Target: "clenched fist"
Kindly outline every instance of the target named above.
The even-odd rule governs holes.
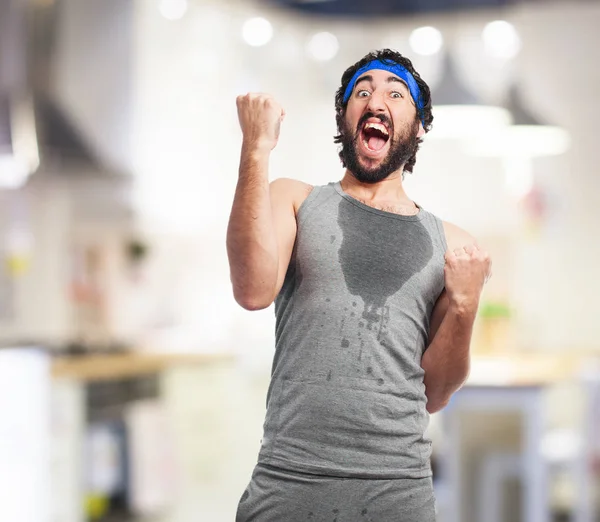
[[[446,290],[450,303],[476,310],[484,284],[491,275],[491,260],[489,254],[474,244],[458,249],[446,251],[444,273]]]
[[[245,143],[258,148],[270,151],[275,147],[278,141],[281,123],[285,116],[285,112],[279,103],[274,100],[270,95],[250,93],[246,95],[238,96],[237,101],[238,116]]]

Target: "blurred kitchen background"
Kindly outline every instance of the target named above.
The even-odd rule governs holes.
[[[271,178],[290,177],[321,185],[343,176],[335,149],[334,94],[344,70],[371,50],[390,46],[409,56],[432,88],[435,120],[406,183],[408,194],[425,208],[475,234],[494,256],[494,275],[484,293],[473,339],[471,380],[444,411],[431,417],[434,475],[440,522],[600,521],[600,322],[598,315],[600,240],[600,181],[598,157],[600,109],[600,2],[569,0],[0,0],[0,495],[0,520],[10,522],[230,522],[257,459],[274,341],[274,311],[246,312],[234,303],[229,281],[224,235],[237,177],[240,142],[234,97],[249,91],[269,91],[284,105],[287,115],[272,161]]]

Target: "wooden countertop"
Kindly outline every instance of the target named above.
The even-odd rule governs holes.
[[[559,383],[576,377],[579,372],[590,366],[588,360],[596,363],[600,372],[600,351],[594,354],[584,353],[551,354],[543,353],[510,353],[499,355],[474,355],[472,359],[471,370],[466,386],[536,386]],[[92,381],[118,379],[133,376],[155,373],[174,366],[218,364],[232,362],[236,356],[229,353],[130,353],[128,354],[92,355],[64,357],[55,358],[52,363],[52,374],[54,378],[69,378]]]
[[[514,387],[541,386],[555,384],[576,378],[592,365],[596,365],[600,373],[600,351],[596,353],[562,353],[558,354],[540,353],[525,354],[521,353],[512,353],[490,356],[473,356],[470,375],[466,386],[491,386]]]
[[[147,353],[131,353],[127,354],[109,354],[103,355],[99,354],[65,357],[58,357],[52,361],[52,378],[68,378],[88,381],[109,380],[155,373],[174,366],[199,365],[229,362],[234,361],[234,355],[226,353],[169,354]]]

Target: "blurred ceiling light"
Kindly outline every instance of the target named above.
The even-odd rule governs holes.
[[[159,6],[159,10],[162,15],[167,19],[172,21],[180,19],[184,16],[187,10],[188,6],[187,0],[161,0]]]
[[[17,100],[8,96],[1,96],[0,101],[0,188],[18,188],[26,182],[30,174],[34,172],[39,166],[39,155],[35,122],[35,118],[32,101],[25,98]]]
[[[273,29],[271,23],[263,17],[256,17],[247,20],[244,24],[242,30],[242,34],[244,39],[247,44],[254,47],[258,47],[266,45],[272,39],[273,33]]]
[[[13,189],[18,188],[24,185],[28,178],[29,174],[26,164],[22,161],[12,155],[0,154],[0,189]]]
[[[339,43],[336,36],[328,32],[320,32],[312,36],[307,45],[308,54],[315,60],[323,62],[331,60],[336,56],[339,50]]]
[[[527,195],[534,187],[534,175],[532,163],[532,158],[545,156],[560,155],[567,151],[570,145],[570,136],[563,128],[545,124],[531,114],[523,103],[517,87],[513,85],[509,91],[505,107],[510,111],[514,124],[480,136],[466,144],[466,152],[474,156],[483,157],[494,157],[501,158],[504,164],[506,189],[512,195],[517,198],[521,198]]]
[[[482,135],[492,129],[505,127],[511,123],[511,117],[509,111],[501,107],[485,105],[471,92],[466,89],[458,77],[450,57],[447,54],[444,60],[442,78],[432,94],[434,121],[433,128],[428,134],[428,139],[454,139],[471,138]]]
[[[508,22],[501,20],[497,20],[487,24],[483,30],[482,35],[486,52],[492,57],[504,59],[510,59],[515,57],[519,52],[521,48],[521,40],[515,27]]]
[[[443,44],[443,38],[441,32],[435,28],[430,26],[426,26],[415,29],[411,34],[409,38],[409,44],[413,51],[419,55],[428,56],[434,55],[439,52]]]
[[[500,157],[508,155],[515,157],[534,157],[558,155],[565,153],[570,145],[570,137],[567,131],[559,127],[543,123],[526,108],[516,86],[512,86],[509,91],[505,107],[512,115],[513,125],[508,126],[486,137],[481,136],[469,143],[467,151],[474,156],[493,157]]]

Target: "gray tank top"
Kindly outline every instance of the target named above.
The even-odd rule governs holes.
[[[418,478],[430,475],[431,442],[423,436],[429,420],[420,361],[427,345],[431,312],[444,286],[443,268],[446,243],[441,220],[423,209],[415,216],[402,216],[368,207],[345,193],[337,181],[313,189],[298,211],[296,241],[284,284],[275,302],[276,324],[276,347],[267,399],[267,409],[259,463],[297,471],[334,476],[386,478]]]

